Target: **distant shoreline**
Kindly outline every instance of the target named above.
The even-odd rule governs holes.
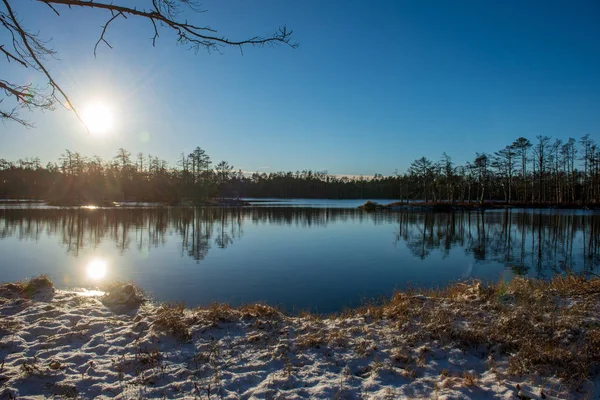
[[[64,201],[29,199],[1,199],[0,205],[5,204],[43,204],[55,207],[81,207],[85,208],[96,207],[108,208],[125,206],[128,207],[149,207],[184,206],[195,207],[193,206],[208,207],[213,206],[220,207],[243,206],[251,205],[250,203],[241,199],[216,199],[192,201],[183,201],[167,203],[163,202],[137,201],[109,201],[91,202]]]
[[[386,210],[393,211],[422,211],[445,212],[523,209],[600,210],[600,204],[594,203],[585,204],[575,203],[530,203],[516,202],[508,203],[500,201],[470,202],[430,202],[409,200],[411,202],[400,201],[384,204],[375,200],[368,200],[362,205],[358,206],[359,210],[368,211]],[[36,199],[0,199],[0,205],[25,204],[43,204],[56,207],[100,207],[104,208],[113,207],[201,207],[239,207],[270,202],[277,203],[283,203],[300,199],[301,198],[254,198],[247,200],[243,198],[237,199],[217,199],[194,200],[183,200],[172,202],[123,201],[77,202]],[[326,200],[331,201],[364,200],[358,199],[309,198],[306,200]]]
[[[596,210],[600,209],[600,204],[553,203],[514,203],[486,202],[482,203],[476,202],[462,202],[458,203],[442,202],[415,202],[411,203],[397,202],[386,204],[382,204],[375,202],[368,201],[357,208],[366,211],[388,210],[395,211],[403,210],[443,212],[466,211],[504,210],[513,209],[550,209]]]

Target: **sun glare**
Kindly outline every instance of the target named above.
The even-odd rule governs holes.
[[[91,133],[96,134],[103,134],[111,130],[114,124],[114,119],[112,111],[106,104],[98,102],[89,105],[83,110],[82,117],[83,121]]]
[[[106,274],[107,267],[106,262],[96,259],[92,261],[87,265],[87,271],[88,277],[92,279],[97,280],[104,278]]]

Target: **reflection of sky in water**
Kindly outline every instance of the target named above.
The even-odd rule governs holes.
[[[465,278],[500,279],[517,273],[545,277],[572,267],[575,271],[600,265],[598,257],[600,215],[591,213],[488,212],[483,219],[475,214],[376,213],[372,214],[340,209],[294,209],[261,207],[254,209],[181,209],[5,210],[0,216],[0,280],[12,281],[46,273],[61,287],[95,287],[114,280],[135,282],[162,301],[184,301],[189,305],[223,301],[235,304],[262,301],[284,306],[329,311],[359,304],[362,299],[390,295],[393,289],[408,285],[434,287]]]

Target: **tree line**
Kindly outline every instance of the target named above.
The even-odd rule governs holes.
[[[248,173],[236,169],[226,161],[214,163],[206,151],[198,146],[190,154],[182,153],[175,166],[156,156],[139,153],[135,156],[123,148],[119,149],[113,159],[105,160],[97,156],[87,157],[76,151],[66,150],[56,162],[49,162],[43,167],[38,157],[8,161],[0,158],[0,198],[41,199],[68,204],[79,204],[118,201],[153,201],[175,203],[185,200],[198,201],[220,197],[261,197],[357,199],[398,199],[402,201],[419,200],[438,202],[469,202],[502,201],[508,203],[560,204],[596,204],[600,199],[600,148],[588,134],[578,140],[571,138],[565,141],[540,135],[533,141],[522,137],[492,153],[477,153],[473,160],[461,165],[455,164],[445,152],[438,161],[422,157],[412,162],[406,172],[385,176],[376,173],[373,177],[352,177],[331,175],[325,171],[302,170],[294,172]]]

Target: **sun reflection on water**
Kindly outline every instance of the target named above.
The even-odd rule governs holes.
[[[106,274],[107,270],[107,265],[105,261],[98,259],[93,259],[87,266],[87,273],[88,277],[94,280],[99,280],[104,278]]]

